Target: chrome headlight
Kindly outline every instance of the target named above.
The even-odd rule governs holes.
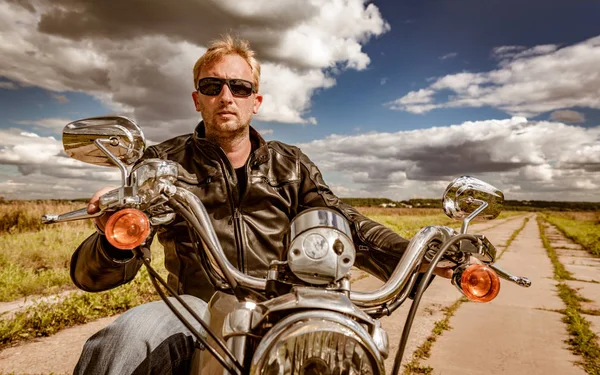
[[[302,374],[312,374],[335,375],[339,374],[374,375],[383,373],[383,360],[373,341],[367,332],[360,324],[349,318],[337,313],[326,311],[309,311],[292,315],[279,322],[268,332],[259,344],[254,354],[249,374],[264,375]]]

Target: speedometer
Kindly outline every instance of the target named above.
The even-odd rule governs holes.
[[[303,244],[303,248],[306,255],[311,258],[316,260],[324,257],[327,253],[329,249],[329,243],[325,237],[316,233],[314,233],[309,235],[304,239]]]

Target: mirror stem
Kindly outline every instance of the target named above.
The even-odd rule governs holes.
[[[117,158],[105,147],[103,143],[108,143],[114,146],[113,139],[97,139],[93,142],[121,171],[121,177],[123,186],[130,186],[127,180],[128,172],[127,167]],[[114,139],[118,142],[118,139]]]
[[[480,213],[487,207],[488,207],[488,203],[485,201],[477,199],[473,199],[472,202],[476,202],[481,203],[480,207],[478,208],[474,211],[466,218],[463,221],[460,234],[466,234],[467,232],[470,221]]]

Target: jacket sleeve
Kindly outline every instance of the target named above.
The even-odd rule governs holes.
[[[324,181],[318,168],[307,156],[301,153],[300,157],[301,179],[299,211],[313,207],[327,207],[337,210],[349,220],[353,235],[353,239],[357,251],[356,256],[356,266],[370,273],[384,281],[388,279],[406,249],[409,242],[390,229],[360,214],[356,209],[345,203],[335,196]]]
[[[141,266],[141,261],[133,258],[132,252],[119,250],[113,247],[109,244],[104,235],[95,233],[82,242],[73,255],[71,259],[70,275],[75,285],[83,290],[91,292],[97,292],[110,289],[131,281],[135,276]]]
[[[83,290],[91,292],[97,292],[110,289],[131,281],[135,276],[141,266],[141,261],[133,258],[133,253],[129,251],[116,249],[108,242],[103,234],[96,232],[81,243],[72,256],[70,267],[70,275],[72,280],[76,286]],[[149,158],[156,157],[156,153],[152,148],[148,148],[144,154],[140,161]]]

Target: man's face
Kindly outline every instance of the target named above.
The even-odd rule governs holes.
[[[192,95],[197,112],[201,112],[207,132],[217,133],[221,134],[238,132],[242,129],[249,126],[253,114],[256,114],[262,102],[262,96],[254,93],[247,97],[234,96],[228,86],[225,84],[218,95],[214,96],[207,96],[195,90]],[[227,55],[211,65],[201,69],[199,76],[199,80],[207,77],[214,77],[226,79],[241,79],[253,82],[253,78],[251,69],[249,65],[243,58],[238,55]]]

